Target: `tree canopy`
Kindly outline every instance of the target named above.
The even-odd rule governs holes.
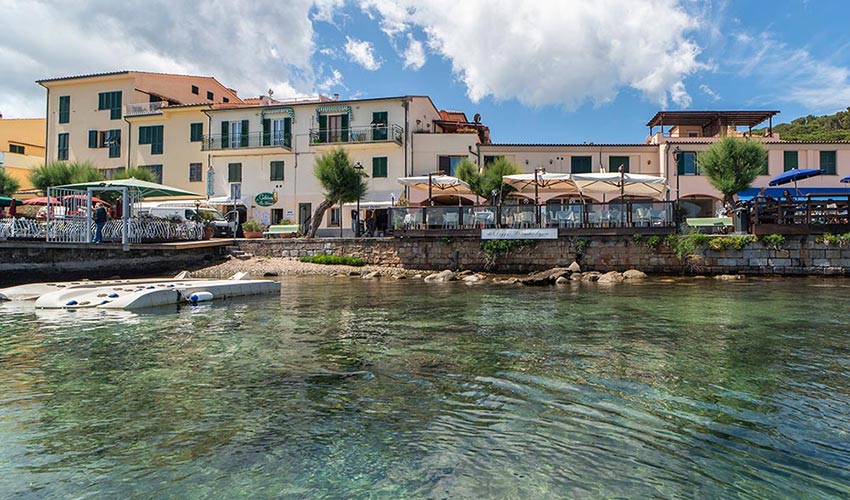
[[[804,141],[850,141],[850,106],[844,111],[840,111],[832,115],[818,116],[810,115],[792,120],[791,123],[779,124],[773,127],[773,131],[783,140]],[[766,129],[753,130],[755,134],[765,133]]]
[[[512,163],[503,157],[498,157],[495,162],[487,164],[482,172],[479,172],[477,167],[467,159],[462,160],[456,169],[456,174],[458,178],[469,184],[471,188],[478,196],[486,199],[490,199],[494,193],[499,193],[502,199],[515,188],[503,183],[502,177],[508,175],[513,175],[521,173],[521,169],[516,164]]]
[[[103,175],[99,170],[97,170],[91,162],[71,162],[57,161],[38,166],[31,171],[29,177],[31,182],[37,189],[46,194],[47,188],[69,184],[97,181],[105,179]]]
[[[699,167],[701,172],[706,175],[710,184],[724,195],[724,203],[732,204],[734,194],[748,188],[758,175],[762,173],[767,162],[767,151],[761,143],[751,140],[727,137],[712,144],[708,150],[699,156]]]
[[[149,169],[141,167],[133,168],[126,169],[118,173],[114,177],[114,179],[126,179],[133,178],[148,182],[158,183],[159,181],[154,173]]]
[[[20,184],[18,180],[11,177],[4,169],[0,169],[0,196],[7,196],[11,197],[20,188]]]
[[[324,192],[324,200],[316,207],[306,237],[314,237],[326,211],[336,203],[350,203],[362,198],[368,190],[367,175],[361,170],[355,168],[344,149],[339,147],[324,154],[316,159],[315,174]]]

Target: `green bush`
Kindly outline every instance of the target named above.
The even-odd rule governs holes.
[[[484,253],[485,257],[485,269],[490,269],[495,266],[497,257],[505,257],[513,250],[525,247],[530,247],[536,245],[536,240],[484,240],[480,242],[480,247]]]
[[[311,263],[329,265],[345,265],[359,267],[364,266],[365,262],[361,259],[356,257],[332,255],[330,254],[319,254],[315,255],[299,257],[299,261],[307,263]]]
[[[717,236],[711,237],[707,244],[709,248],[716,251],[723,251],[729,248],[733,248],[739,251],[743,250],[748,244],[756,241],[755,237],[748,235],[731,235],[729,236]]]
[[[663,241],[661,237],[657,235],[654,235],[647,238],[646,243],[647,246],[652,249],[655,250],[661,245],[662,241]]]
[[[784,245],[786,241],[785,237],[783,235],[775,234],[770,234],[768,235],[764,235],[760,237],[760,242],[766,247],[770,248],[774,250],[780,250]]]
[[[643,241],[643,235],[640,233],[635,233],[634,235],[633,233],[632,239],[633,243],[638,244],[642,243]]]
[[[259,222],[255,220],[248,220],[242,224],[243,231],[254,232],[260,232],[264,230],[264,225]]]
[[[834,235],[830,233],[826,233],[816,238],[816,243],[822,243],[826,245],[831,245],[846,246],[850,241],[850,233],[846,233],[838,235]]]

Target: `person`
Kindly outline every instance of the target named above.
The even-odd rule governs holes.
[[[6,216],[4,208],[0,207],[0,218],[5,218]]]
[[[97,203],[94,214],[94,220],[96,227],[94,240],[93,243],[102,243],[102,231],[104,226],[107,221],[107,212],[102,203]]]
[[[793,196],[790,191],[786,189],[783,192],[783,200],[784,204],[783,211],[783,222],[786,224],[794,224],[794,215],[796,211],[796,205],[795,200]]]

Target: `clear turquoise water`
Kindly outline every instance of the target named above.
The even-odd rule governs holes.
[[[286,279],[282,296],[144,313],[44,312],[23,304],[0,304],[0,496],[16,498],[224,498],[228,497],[327,498],[846,498],[850,493],[850,281],[720,282],[694,280],[611,286],[589,285],[537,289],[310,277]]]

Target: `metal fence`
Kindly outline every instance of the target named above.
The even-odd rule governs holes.
[[[79,235],[94,231],[94,224],[89,221],[76,219],[55,219],[49,222],[23,218],[0,218],[0,240],[16,239],[23,240],[38,240],[74,242],[80,239]],[[192,221],[175,221],[151,217],[128,219],[128,231],[132,243],[198,240],[203,239],[205,230],[203,223]],[[122,242],[122,220],[109,220],[103,228],[103,242]]]

